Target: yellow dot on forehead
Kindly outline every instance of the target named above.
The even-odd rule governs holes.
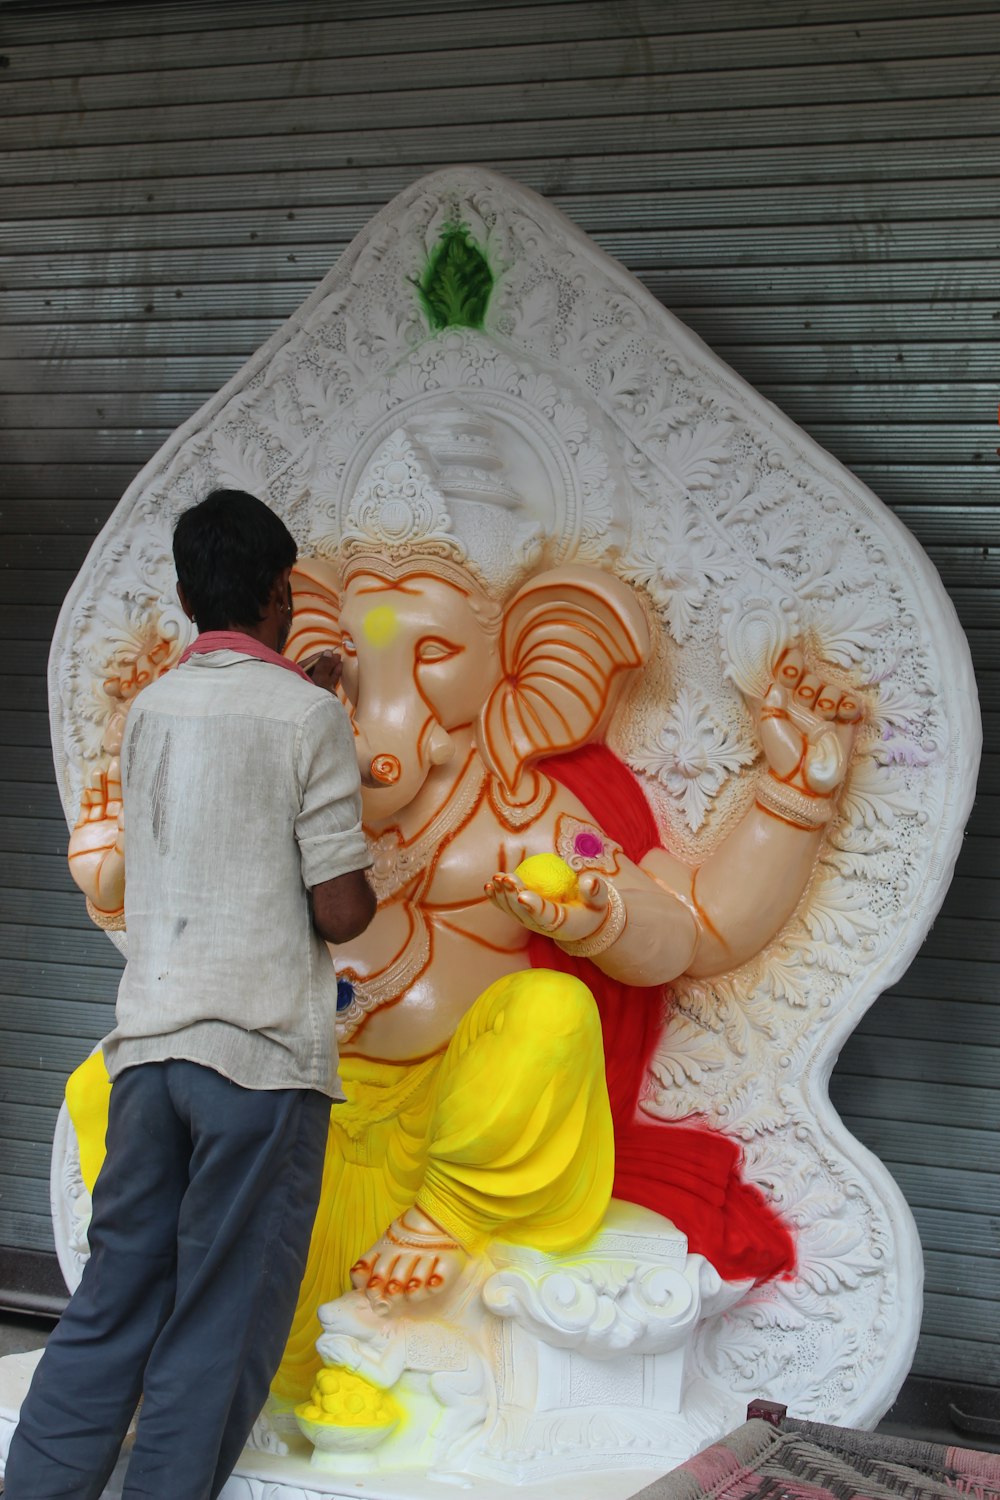
[[[395,638],[399,629],[399,622],[395,609],[388,605],[378,605],[369,610],[363,619],[363,631],[368,642],[375,647],[388,646]]]

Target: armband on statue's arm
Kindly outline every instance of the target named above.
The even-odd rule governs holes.
[[[756,791],[756,803],[761,810],[795,828],[814,833],[825,827],[834,816],[834,793],[807,792],[780,780],[770,771],[760,779]]]

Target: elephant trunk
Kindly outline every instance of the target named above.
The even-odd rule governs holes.
[[[379,725],[377,739],[370,737],[362,726],[356,726],[356,752],[362,784],[366,817],[380,820],[393,814],[410,803],[420,790],[432,768],[446,764],[454,758],[455,746],[451,737],[440,724],[433,722],[417,740],[411,728]]]

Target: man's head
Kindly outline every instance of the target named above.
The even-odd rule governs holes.
[[[201,631],[233,629],[256,630],[275,606],[285,609],[288,592],[287,574],[296,561],[297,547],[285,524],[261,501],[245,491],[218,489],[180,516],[173,535],[173,553],[181,603]]]

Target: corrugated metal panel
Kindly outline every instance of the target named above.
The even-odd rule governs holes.
[[[1000,318],[1000,109],[995,92],[1000,23],[994,0],[642,0],[611,6],[600,0],[337,0],[151,0],[151,4],[0,4],[5,237],[0,265],[0,378],[6,441],[0,456],[5,548],[0,631],[6,638],[0,732],[6,781],[0,791],[4,921],[0,929],[0,1137],[0,1246],[50,1247],[44,1181],[47,1150],[65,1071],[108,1026],[119,958],[103,936],[89,928],[64,868],[65,831],[52,785],[44,707],[44,657],[60,597],[119,495],[166,435],[219,387],[307,294],[370,214],[422,172],[455,160],[480,160],[547,194],[724,356],[870,484],[930,550],[970,632],[990,738],[1000,727],[1000,507],[996,506],[996,347]],[[1000,1123],[993,1080],[1000,1046],[997,756],[988,756],[956,883],[919,959],[845,1046],[833,1093],[850,1126],[889,1162],[914,1206],[927,1252],[928,1299],[918,1372],[1000,1386],[994,1331],[1000,1291],[1000,1208],[991,1171]]]

